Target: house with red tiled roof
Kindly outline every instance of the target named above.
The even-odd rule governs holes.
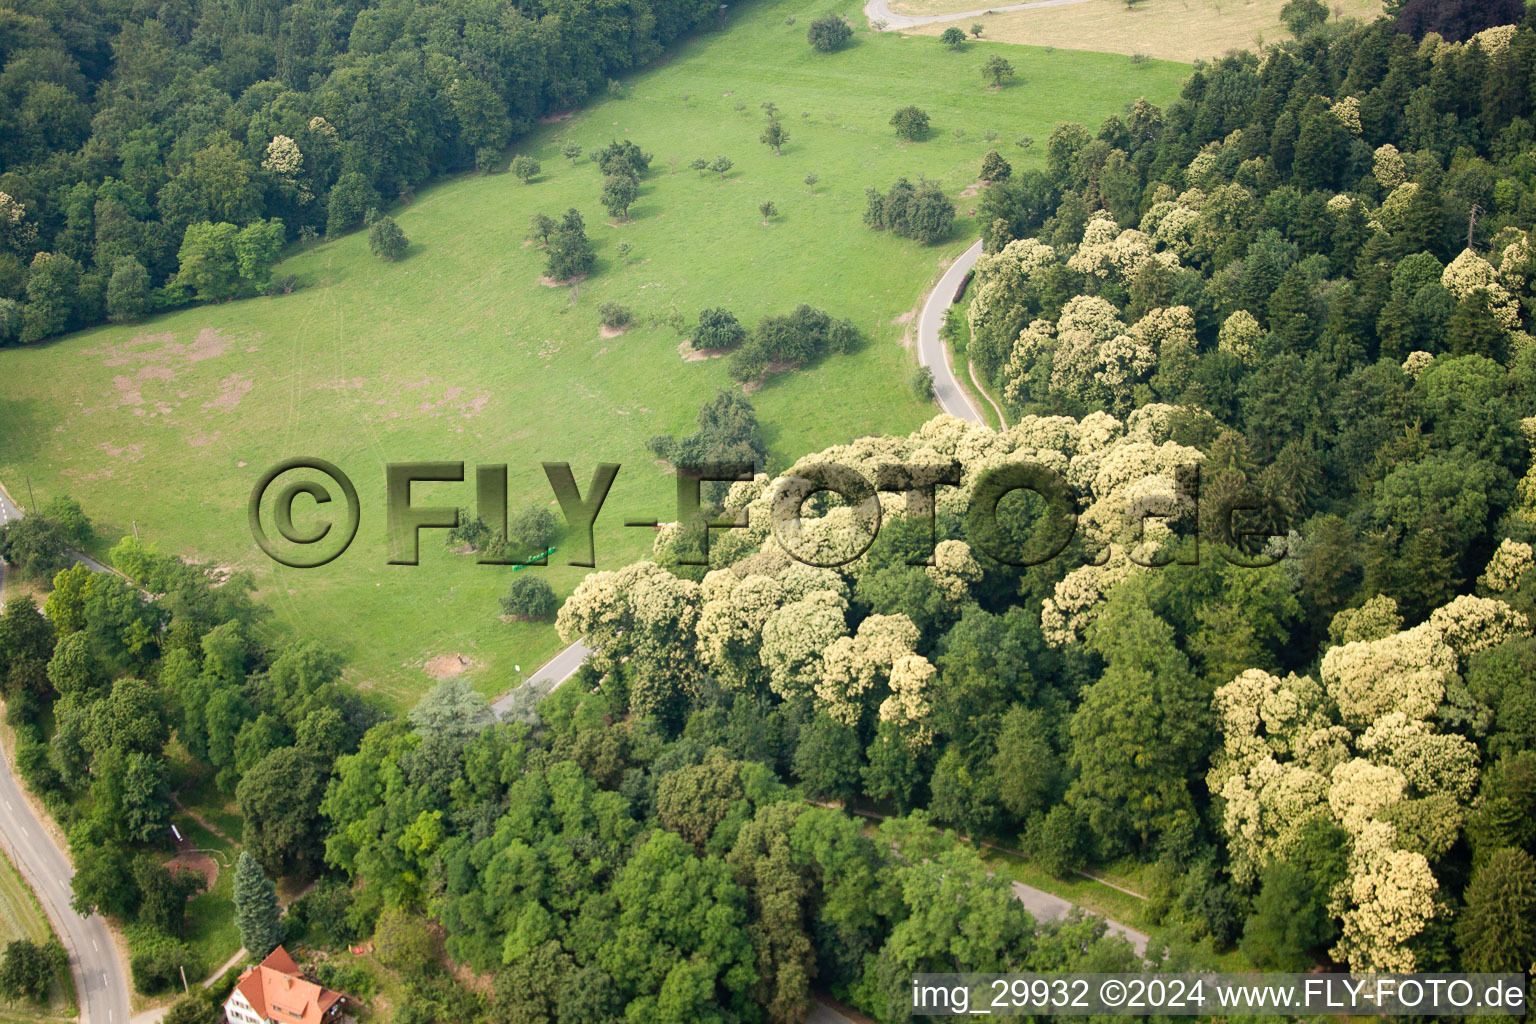
[[[328,990],[307,979],[283,947],[279,946],[260,964],[245,970],[224,1007],[226,1024],[330,1024],[340,1020],[346,1000],[342,994]]]

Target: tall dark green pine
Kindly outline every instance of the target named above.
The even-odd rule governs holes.
[[[1300,267],[1292,267],[1286,274],[1277,290],[1273,293],[1268,306],[1270,326],[1270,345],[1277,351],[1304,352],[1308,350],[1314,334],[1316,305],[1307,276]]]
[[[1458,304],[1451,318],[1447,332],[1447,346],[1454,355],[1481,355],[1497,360],[1502,360],[1506,344],[1506,332],[1494,317],[1489,307],[1488,292],[1480,289],[1471,293]]]
[[[275,886],[266,876],[258,861],[247,852],[242,852],[238,860],[233,888],[236,923],[244,948],[254,958],[263,959],[280,943],[282,931],[279,906]]]

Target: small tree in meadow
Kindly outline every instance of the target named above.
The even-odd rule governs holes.
[[[565,214],[550,237],[546,258],[546,275],[554,281],[564,281],[589,272],[595,261],[595,252],[585,232],[583,219],[578,211],[571,207]]]
[[[813,48],[819,52],[826,53],[834,52],[844,47],[852,37],[852,27],[840,15],[829,13],[812,22],[808,31],[808,41]]]
[[[695,170],[702,177],[705,171],[710,170],[710,163],[708,159],[700,157],[693,160],[690,164],[690,168]]]
[[[765,225],[778,213],[775,203],[770,200],[765,200],[759,204],[759,209]]]
[[[995,54],[988,58],[982,68],[982,74],[985,79],[989,80],[994,88],[1000,88],[1015,75],[1014,69],[1009,61],[999,55]]]
[[[561,152],[564,157],[574,163],[579,159],[583,151],[583,147],[574,141],[569,141],[562,146]]]
[[[814,173],[808,173],[803,180],[813,194],[814,194],[815,185],[819,182],[819,177]]]
[[[940,36],[940,41],[953,51],[962,49],[966,41],[966,33],[957,27],[948,27]]]
[[[628,211],[638,195],[638,183],[633,176],[625,174],[616,174],[605,177],[601,201],[610,214],[617,219],[628,220]]]
[[[629,308],[617,302],[611,301],[606,301],[599,305],[599,316],[601,325],[611,330],[619,330],[627,327],[633,322],[633,313]]]
[[[921,138],[928,132],[930,124],[929,116],[921,109],[912,104],[898,109],[893,115],[889,123],[895,128],[897,135],[910,142]]]
[[[1280,10],[1281,19],[1294,36],[1299,39],[1313,28],[1325,23],[1329,15],[1329,7],[1320,0],[1289,0]]]
[[[557,223],[553,218],[541,213],[536,213],[531,217],[529,239],[536,240],[541,244],[547,244],[551,235],[557,228]]]
[[[719,155],[709,165],[709,169],[717,173],[722,181],[734,165],[733,160],[723,155]]]
[[[507,592],[500,602],[503,614],[524,621],[535,621],[547,619],[554,615],[558,605],[557,597],[549,583],[525,570],[514,575]]]
[[[775,155],[781,155],[781,149],[783,144],[788,141],[788,133],[781,122],[771,113],[759,139],[772,149]]]
[[[633,244],[627,241],[617,244],[615,252],[621,262],[627,265],[630,261],[630,256],[633,250]]]
[[[970,27],[970,32],[974,38],[979,39],[982,35],[984,31],[984,25],[979,22],[974,22]]]
[[[389,262],[397,261],[405,255],[409,245],[408,239],[393,219],[388,216],[381,216],[370,226],[368,236],[370,249],[376,257]]]
[[[537,160],[529,156],[520,154],[511,161],[511,171],[525,184],[530,183],[532,179],[540,173],[541,167]]]

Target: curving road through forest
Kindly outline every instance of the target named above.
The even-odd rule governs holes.
[[[105,921],[98,915],[82,916],[72,908],[70,883],[74,871],[67,853],[56,843],[23,795],[5,757],[0,757],[0,843],[32,888],[68,954],[83,1024],[128,1024],[130,1013],[129,991],[124,969]],[[23,516],[23,512],[0,487],[0,525]],[[76,558],[98,572],[106,568],[81,555]],[[4,564],[0,561],[0,601],[3,601]]]
[[[939,333],[961,284],[983,251],[983,241],[979,239],[954,260],[946,270],[926,300],[919,319],[918,340],[919,364],[933,371],[935,399],[943,412],[983,426],[987,422],[953,374],[952,356]]]
[[[84,1024],[128,1024],[130,1003],[126,977],[107,928],[101,916],[81,917],[70,905],[72,865],[28,805],[4,760],[0,757],[0,799],[6,810],[0,818],[0,839],[36,892],[68,952]],[[985,420],[955,377],[950,354],[939,333],[961,282],[983,252],[980,239],[961,253],[943,274],[923,305],[918,328],[918,361],[933,370],[935,398],[942,411],[973,423],[984,424]],[[548,694],[576,673],[591,650],[579,641],[563,649],[528,677],[522,686],[497,700],[491,708],[500,717],[516,708],[518,692],[531,685]],[[1063,917],[1074,905],[1055,895],[1015,882],[1013,893],[1040,920]],[[1140,955],[1145,951],[1148,936],[1110,920],[1110,931],[1128,939]],[[0,487],[0,526],[24,514]],[[1004,10],[1082,2],[1078,0],[1037,0],[1033,3],[995,9]],[[80,555],[77,559],[97,571],[111,571],[93,560]],[[972,16],[959,14],[924,20],[906,19],[913,24]],[[0,561],[0,600],[3,600],[4,564]],[[872,0],[866,8],[887,7],[886,0]],[[828,1007],[819,1007],[818,1013],[832,1014]]]

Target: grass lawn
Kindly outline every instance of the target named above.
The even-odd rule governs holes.
[[[5,853],[0,851],[0,950],[13,941],[24,939],[39,943],[46,943],[55,937],[52,929],[33,893]],[[23,1001],[11,1003],[0,998],[0,1022],[61,1020],[73,1015],[73,986],[66,972],[54,986],[48,1006],[32,1004]]]
[[[1230,50],[1250,50],[1291,38],[1279,15],[1285,0],[1144,0],[1132,6],[1123,0],[1087,0],[1062,6],[991,14],[974,19],[985,26],[983,38],[1007,42],[1148,56],[1165,60],[1188,61],[1218,57]],[[972,0],[894,0],[891,10],[916,16],[975,10],[983,6]],[[1329,5],[1334,14],[1370,20],[1382,15],[1381,0],[1339,0]],[[905,31],[935,36],[951,25],[939,23]]]
[[[752,397],[777,462],[864,434],[908,431],[935,411],[911,397],[904,323],[945,261],[974,239],[972,187],[989,135],[1044,139],[1060,120],[1097,124],[1141,95],[1167,104],[1189,69],[1105,54],[1006,48],[1020,78],[1003,91],[986,90],[978,70],[993,43],[952,55],[929,40],[859,31],[847,51],[821,56],[806,45],[806,25],[828,8],[824,0],[762,0],[733,9],[728,30],[700,37],[572,118],[543,125],[517,147],[542,162],[543,174],[527,186],[509,174],[458,177],[425,190],[394,214],[413,246],[398,265],[374,260],[362,232],[297,253],[276,270],[299,278],[294,295],[186,309],[134,327],[103,327],[36,348],[0,351],[0,477],[17,498],[73,493],[99,523],[99,550],[134,530],[161,550],[255,571],[277,635],[302,630],[343,649],[353,683],[399,709],[431,685],[427,662],[459,653],[483,693],[503,692],[560,647],[550,624],[501,623],[497,604],[511,573],[449,552],[437,532],[424,533],[420,567],[387,566],[383,490],[387,462],[463,459],[470,482],[416,486],[417,504],[472,505],[475,463],[509,463],[512,507],[553,500],[539,463],[568,460],[584,492],[596,462],[623,464],[598,524],[597,568],[613,570],[649,553],[651,531],[622,528],[625,518],[674,518],[674,486],[644,447],[651,435],[689,430],[699,405],[728,382],[723,359],[683,362],[677,334],[651,319],[723,304],[749,323],[803,301],[853,319],[868,338],[860,352],[774,379]],[[361,498],[361,532],[345,556],[318,570],[279,568],[258,551],[246,526],[246,498],[261,474],[279,460],[304,454],[329,459],[353,477]],[[939,178],[961,211],[952,242],[930,248],[862,227],[863,192],[902,176]],[[523,243],[532,213],[557,214],[577,206],[599,251],[596,272],[577,288],[541,286],[542,252]],[[613,224],[600,207],[598,168],[559,156],[568,140],[590,149],[627,136],[656,156],[629,223]],[[928,140],[904,144],[887,124],[895,108],[918,102],[933,118]],[[599,338],[597,305],[610,299],[631,306],[639,324],[619,338]],[[780,157],[758,141],[765,101],[776,103],[790,136]],[[542,571],[563,597],[588,570],[564,566],[565,549]],[[723,153],[736,162],[725,180],[688,170],[690,160]],[[775,201],[781,214],[764,226],[757,205]],[[634,246],[628,264],[616,254],[620,241]]]

